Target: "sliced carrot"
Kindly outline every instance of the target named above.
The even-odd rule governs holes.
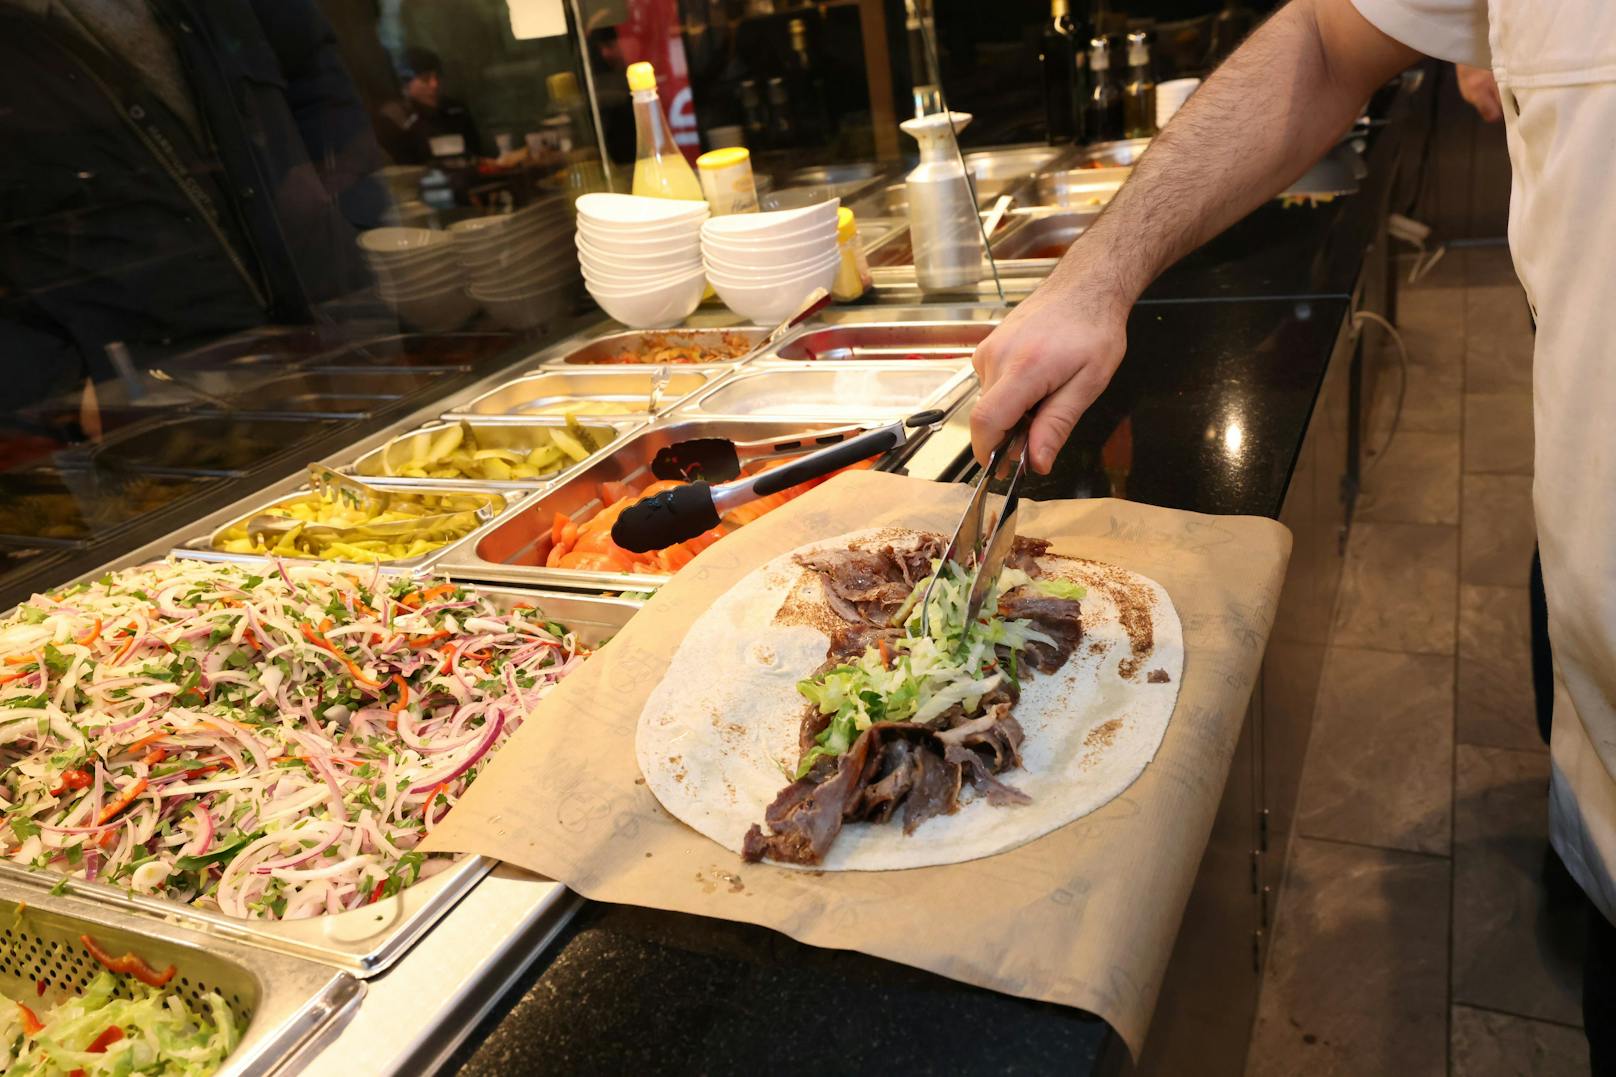
[[[105,824],[130,806],[145,791],[149,784],[147,778],[141,778],[132,784],[116,801],[104,808],[97,819],[96,825],[100,826]]]
[[[639,496],[634,487],[626,483],[613,481],[602,482],[600,489],[600,495],[603,503],[611,503],[626,498],[633,498]]]
[[[87,646],[95,641],[99,636],[101,632],[103,623],[101,618],[96,618],[92,627],[88,633],[76,641],[80,646]]]
[[[16,1004],[19,1010],[24,1032],[30,1036],[38,1035],[45,1027],[36,1014],[25,1004],[18,1002]]]
[[[561,543],[561,538],[565,525],[571,519],[565,514],[557,511],[552,522],[550,532],[552,543],[557,544]]]
[[[453,584],[446,583],[431,587],[421,594],[421,599],[422,603],[430,601],[434,598],[452,594],[456,588]]]

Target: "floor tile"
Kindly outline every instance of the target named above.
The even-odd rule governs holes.
[[[1532,499],[1532,480],[1530,476],[1471,474],[1463,476],[1461,497],[1460,582],[1521,587],[1528,582],[1530,560],[1536,536]]]
[[[1465,346],[1465,292],[1459,289],[1428,289],[1399,294],[1397,323],[1411,363],[1451,366],[1462,366]]]
[[[1459,589],[1457,712],[1456,733],[1458,742],[1540,752],[1547,751],[1537,728],[1531,678],[1529,631],[1529,591],[1524,587],[1499,587],[1462,584]]]
[[[1446,1072],[1448,1004],[1446,998],[1449,863],[1436,857],[1298,838],[1293,851],[1286,897],[1278,916],[1248,1062],[1247,1077],[1397,1074],[1401,1077],[1440,1077]]]
[[[1399,432],[1453,433],[1461,430],[1463,373],[1459,366],[1424,363],[1410,363],[1402,411],[1398,426]],[[1395,393],[1396,377],[1389,376],[1387,389]],[[1372,444],[1382,444],[1378,437]]]
[[[1517,283],[1496,286],[1467,288],[1466,293],[1465,350],[1466,390],[1472,393],[1502,392],[1531,387],[1533,351],[1535,340],[1530,313],[1523,290]]]
[[[1582,897],[1568,879],[1550,888],[1546,884],[1548,761],[1545,754],[1461,745],[1456,749],[1453,908],[1453,1002],[1566,1024],[1581,1025],[1580,966],[1586,923]]]
[[[1446,656],[1397,654],[1332,647],[1326,660],[1302,782],[1297,834],[1444,855],[1450,847],[1451,779],[1454,690],[1453,661]]]
[[[1533,469],[1532,406],[1531,395],[1526,390],[1508,393],[1466,394],[1464,401],[1464,442],[1463,463],[1466,473],[1502,473],[1530,475]]]
[[[1585,1035],[1579,1029],[1456,1005],[1453,1009],[1451,1032],[1451,1077],[1585,1077],[1589,1072],[1588,1046]]]
[[[1457,524],[1459,520],[1460,439],[1457,434],[1420,433],[1406,430],[1398,432],[1382,455],[1371,457],[1365,472],[1363,494],[1359,503],[1357,519],[1367,521],[1436,524]]]
[[[1340,590],[1332,639],[1334,645],[1378,650],[1452,655],[1455,642],[1455,602],[1457,583],[1457,528],[1443,525],[1357,522],[1352,528]]]
[[[1507,244],[1498,243],[1483,245],[1467,246],[1463,251],[1463,264],[1466,284],[1472,286],[1520,285]]]

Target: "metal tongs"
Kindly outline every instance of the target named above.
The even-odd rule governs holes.
[[[328,541],[400,537],[421,533],[432,533],[468,510],[482,520],[493,519],[493,499],[485,495],[470,495],[485,498],[480,506],[456,511],[414,515],[404,519],[382,522],[369,522],[348,526],[310,522],[266,512],[250,517],[245,526],[249,539],[272,547],[285,535],[297,530],[304,538],[320,538]],[[347,506],[372,519],[397,506],[389,492],[317,463],[311,463],[308,468],[311,492],[322,500]]]
[[[1019,505],[1019,487],[1026,470],[1029,420],[1024,418],[1007,435],[995,450],[977,482],[972,496],[951,541],[942,556],[942,567],[951,561],[963,566],[974,565],[975,571],[970,590],[965,619],[967,626],[975,621],[990,590],[1002,571],[1012,548],[1016,532],[1016,516]],[[991,530],[985,530],[989,482],[1009,474],[1009,481],[1002,508]],[[941,574],[941,565],[920,600],[921,615],[920,635],[929,635],[930,600]]]

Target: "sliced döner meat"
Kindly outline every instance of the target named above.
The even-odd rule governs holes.
[[[751,863],[766,857],[787,863],[816,864],[821,860],[840,830],[848,810],[859,798],[869,752],[874,742],[867,730],[840,759],[836,771],[827,779],[815,785],[811,775],[786,787],[765,812],[765,821],[773,833],[765,835],[755,823],[743,838],[743,858]]]
[[[1013,540],[1011,552],[1007,560],[1008,567],[1017,568],[1031,575],[1037,575],[1037,558],[1044,555],[1052,544],[1047,540],[1030,538],[1018,535]]]
[[[1054,645],[1038,642],[1029,643],[1023,652],[1038,672],[1047,674],[1057,671],[1074,651],[1081,637],[1080,601],[1047,595],[1029,587],[1020,587],[1000,598],[999,614],[1007,619],[1024,619],[1055,641]]]
[[[889,544],[881,547],[882,554],[890,560],[898,570],[903,581],[913,586],[928,577],[932,571],[932,562],[942,554],[944,545],[940,537],[933,535],[917,535],[907,542]]]
[[[930,573],[932,560],[941,551],[940,541],[933,536],[916,536],[911,542],[886,544],[877,549],[852,548],[798,555],[797,564],[819,574],[832,609],[844,620],[886,626],[905,602],[916,584]]]
[[[955,745],[978,750],[992,771],[997,772],[1018,767],[1022,764],[1018,749],[1024,739],[1024,731],[1010,712],[1009,703],[999,703],[985,709],[982,715],[938,733],[938,740],[947,745]]]
[[[881,823],[887,822],[912,791],[918,772],[917,755],[925,750],[905,738],[889,739],[882,749],[877,778],[865,787],[856,811],[860,820]]]
[[[985,795],[992,806],[1018,805],[1031,803],[1031,798],[1015,788],[1000,781],[992,775],[988,765],[977,751],[958,745],[947,745],[944,754],[945,762],[954,766],[979,794]]]
[[[919,752],[916,757],[917,773],[913,787],[904,805],[903,827],[905,834],[912,834],[920,824],[935,816],[955,813],[958,809],[958,796],[961,784],[960,767],[948,764],[934,749],[926,748]]]

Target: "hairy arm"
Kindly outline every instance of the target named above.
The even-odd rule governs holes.
[[[1023,415],[1037,408],[1030,439],[1031,463],[1045,473],[1081,415],[1107,385],[1124,353],[1126,314],[1144,290],[1163,270],[1285,188],[1336,142],[1376,88],[1419,56],[1369,24],[1347,0],[1292,0],[1227,59],[1156,138],[1108,207],[1059,263],[1048,279],[979,346],[973,360],[984,388],[972,416],[973,444],[981,461]]]

